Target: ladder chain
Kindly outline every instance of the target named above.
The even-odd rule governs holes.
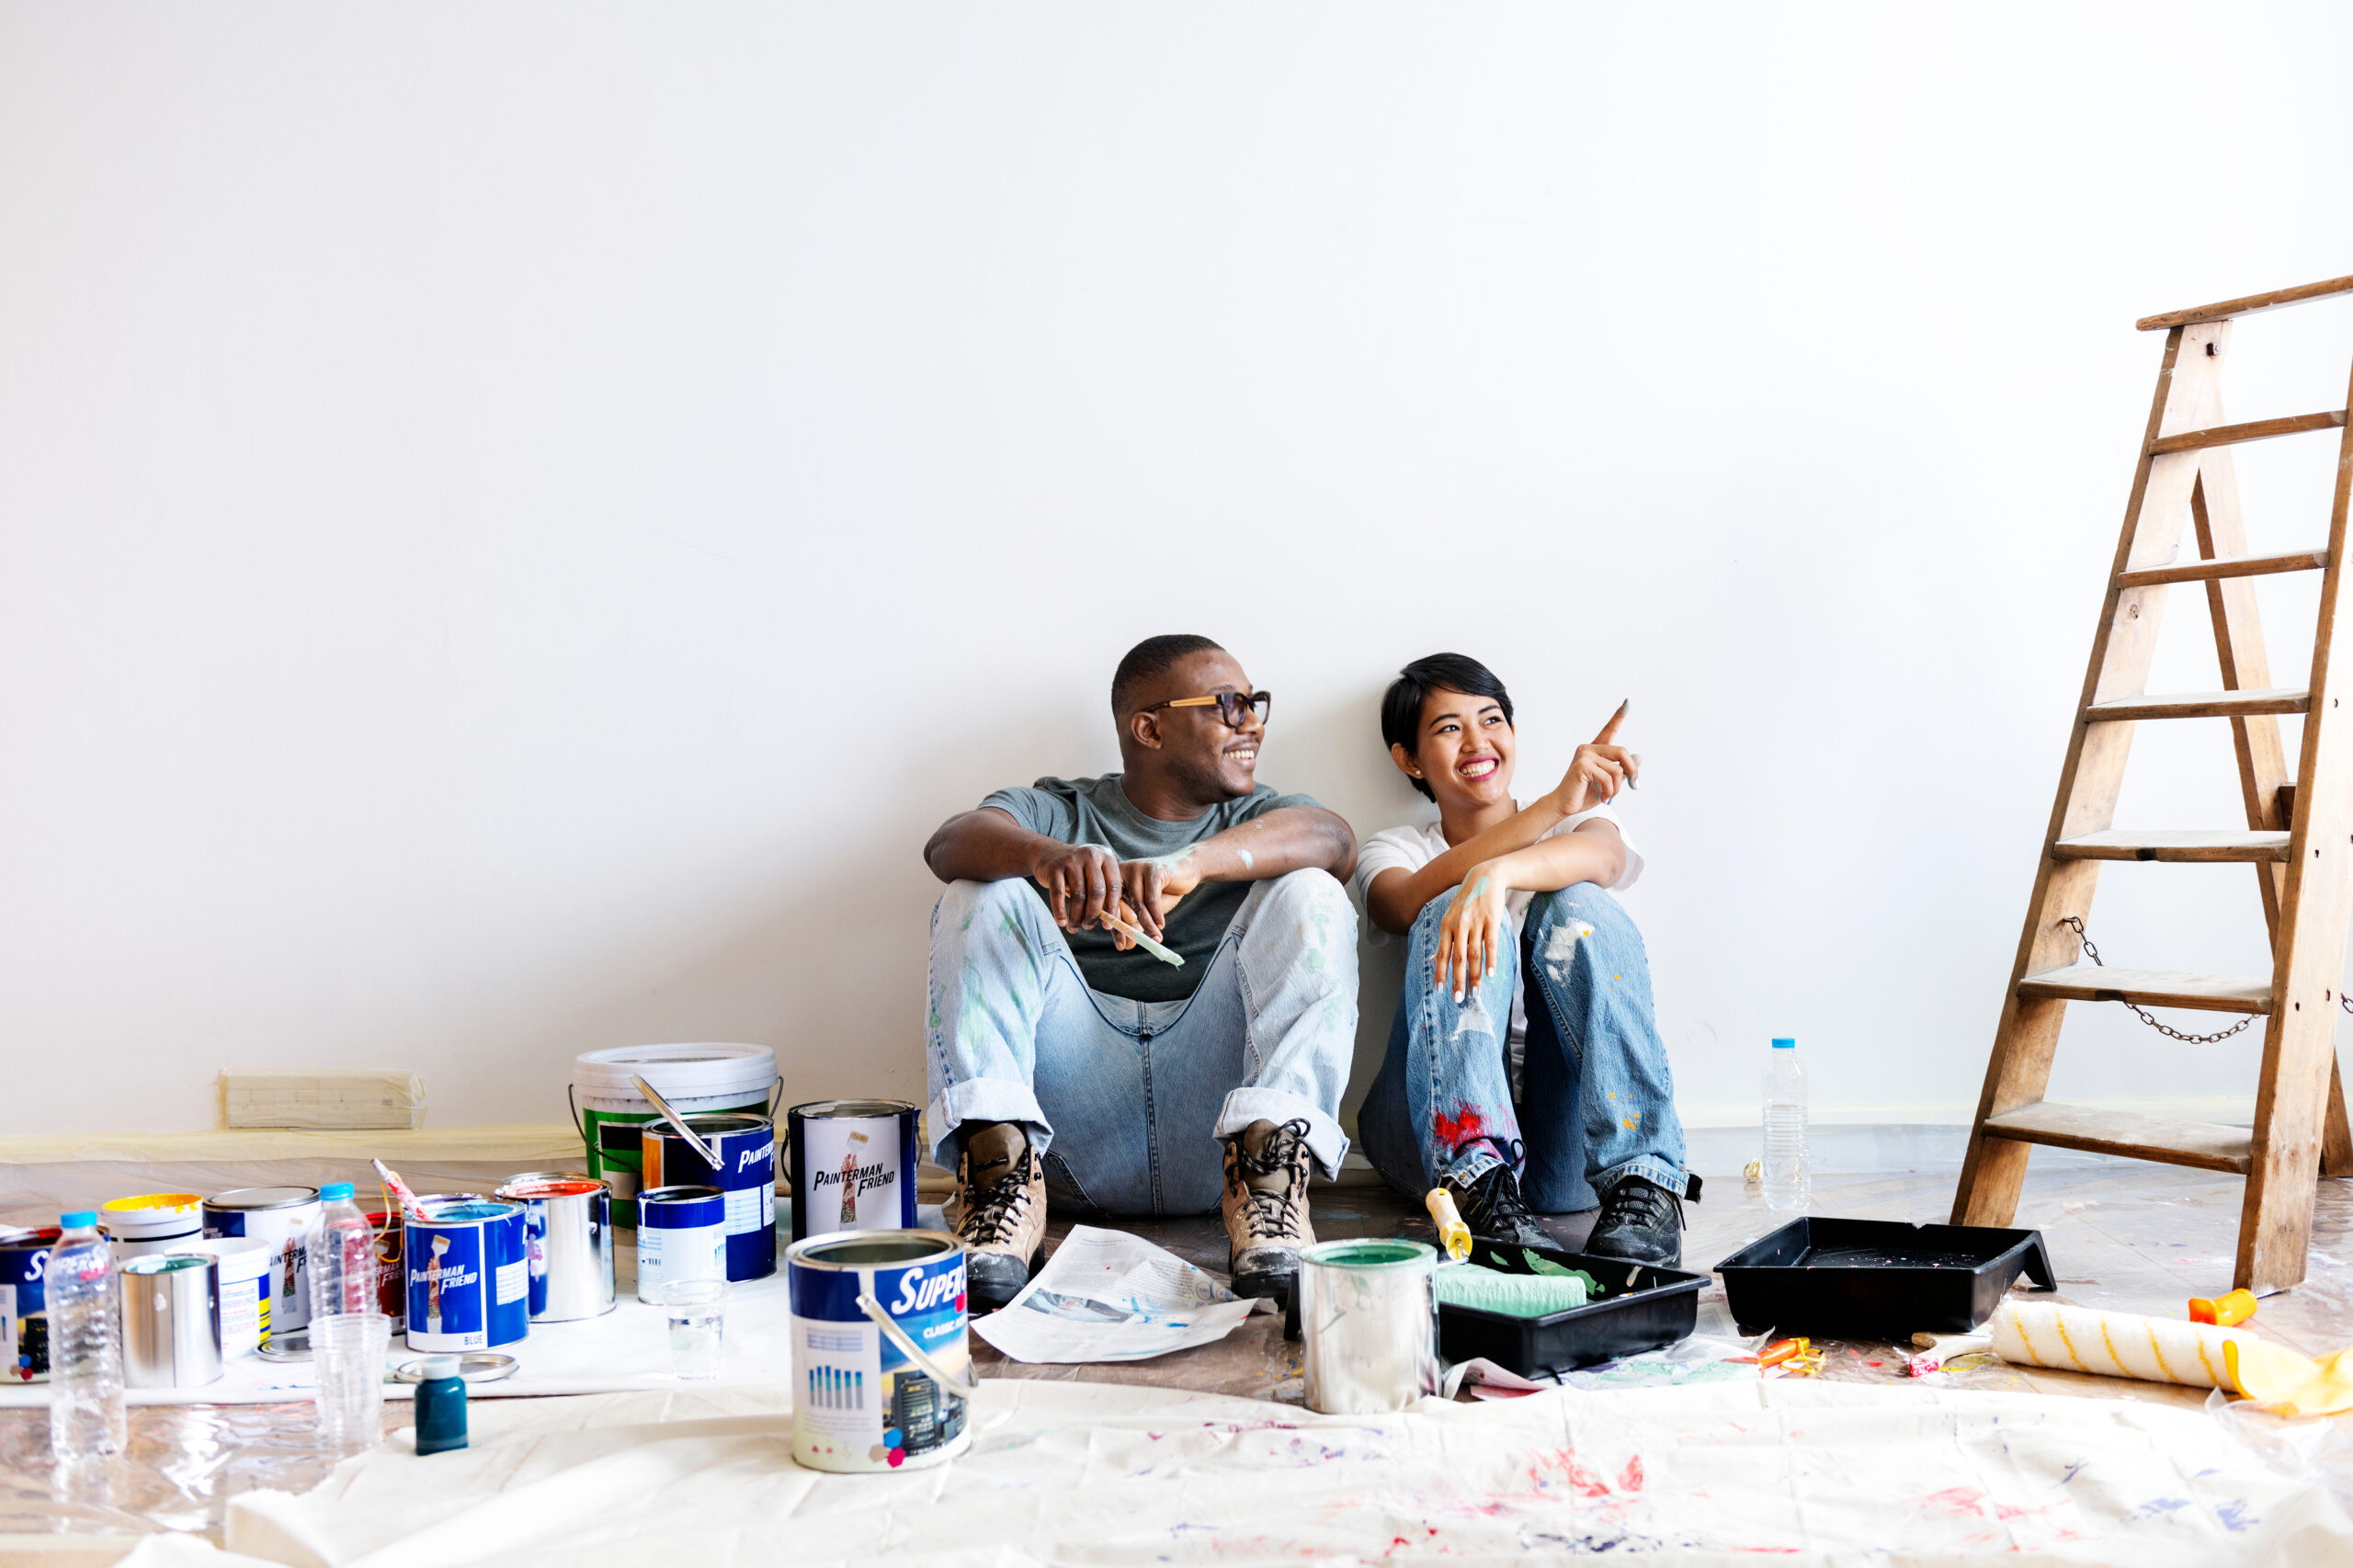
[[[2246,1028],[2257,1015],[2248,1014],[2230,1028],[2206,1035],[2191,1035],[2174,1029],[2137,1005],[2126,1002],[2125,1006],[2147,1025],[2171,1039],[2188,1043],[2202,1044],[2217,1042],[2229,1038]],[[2067,916],[2057,923],[2073,927],[2080,941],[2084,952],[2096,966],[2104,967],[2104,960],[2089,937],[2083,919],[2078,916]],[[2347,1012],[2353,1012],[2353,1001],[2347,1001]]]

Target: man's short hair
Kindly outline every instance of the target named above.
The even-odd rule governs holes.
[[[1387,689],[1382,701],[1381,722],[1384,744],[1402,746],[1409,756],[1417,755],[1421,716],[1426,699],[1435,690],[1451,690],[1496,700],[1507,723],[1513,722],[1513,704],[1501,680],[1485,665],[1466,655],[1444,652],[1408,663]],[[1426,779],[1408,778],[1413,788],[1427,799],[1435,799]]]
[[[1223,652],[1222,645],[1208,638],[1194,634],[1164,634],[1146,639],[1131,649],[1120,662],[1111,683],[1111,702],[1116,719],[1124,722],[1132,710],[1131,704],[1141,686],[1168,672],[1180,659],[1201,652]]]

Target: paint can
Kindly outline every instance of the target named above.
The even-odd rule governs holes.
[[[572,1172],[534,1172],[518,1175],[497,1187],[497,1198],[523,1205],[526,1214],[529,1319],[535,1323],[586,1319],[612,1311],[617,1303],[609,1189],[602,1180]]]
[[[272,1304],[270,1291],[273,1255],[268,1244],[242,1237],[186,1241],[174,1249],[176,1254],[209,1256],[218,1260],[216,1284],[221,1328],[221,1354],[224,1359],[256,1354],[269,1336]]]
[[[275,1254],[270,1286],[274,1333],[306,1327],[310,1314],[306,1237],[317,1220],[320,1209],[317,1187],[282,1186],[242,1188],[203,1199],[201,1233],[207,1238],[244,1238],[269,1243]]]
[[[183,1389],[203,1386],[222,1377],[222,1330],[218,1286],[219,1258],[200,1254],[138,1256],[124,1264],[118,1276],[121,1327],[124,1387],[131,1389]]]
[[[48,1346],[45,1308],[45,1269],[50,1252],[62,1234],[59,1226],[0,1232],[0,1379],[19,1383],[46,1380],[48,1373]]]
[[[1322,1414],[1363,1414],[1400,1410],[1439,1387],[1434,1280],[1437,1255],[1431,1246],[1407,1239],[1330,1241],[1302,1249],[1298,1278],[1307,1405]]]
[[[640,1221],[637,1233],[637,1290],[640,1301],[660,1305],[660,1287],[672,1280],[726,1279],[726,1199],[719,1188],[706,1186],[676,1186],[642,1190],[639,1199]]]
[[[791,1234],[796,1243],[813,1233],[914,1228],[917,1222],[917,1176],[920,1109],[910,1104],[892,1100],[842,1099],[809,1103],[790,1108],[787,1114],[789,1175],[792,1197]]]
[[[406,1284],[403,1262],[404,1230],[402,1215],[395,1211],[369,1211],[366,1216],[376,1234],[375,1245],[378,1311],[390,1319],[392,1332],[404,1332],[405,1324]]]
[[[182,1244],[200,1238],[202,1228],[202,1197],[193,1193],[152,1193],[113,1199],[101,1204],[97,1216],[116,1263],[142,1255],[180,1250]]]
[[[662,1185],[641,1180],[641,1126],[656,1116],[652,1105],[638,1092],[632,1080],[641,1075],[680,1114],[720,1112],[771,1113],[779,1081],[771,1048],[722,1041],[622,1047],[583,1052],[577,1059],[568,1093],[585,1149],[586,1174],[608,1181],[615,1223],[627,1230],[637,1227],[635,1201],[640,1187]]]
[[[774,1124],[767,1117],[734,1114],[686,1115],[687,1126],[720,1157],[716,1171],[667,1121],[648,1122],[642,1129],[642,1171],[646,1187],[711,1186],[725,1194],[726,1278],[737,1282],[773,1276],[776,1267]]]
[[[794,1378],[793,1457],[804,1466],[832,1472],[870,1472],[940,1464],[971,1445],[966,1400],[972,1388],[966,1312],[966,1259],[962,1243],[945,1232],[906,1230],[891,1233],[835,1233],[795,1242],[786,1253]],[[858,1302],[864,1295],[898,1331],[887,1331]]]
[[[443,1194],[419,1198],[418,1215],[405,1220],[403,1248],[407,1289],[405,1342],[411,1349],[431,1352],[481,1350],[521,1341],[529,1332],[527,1217],[521,1205],[469,1195]]]

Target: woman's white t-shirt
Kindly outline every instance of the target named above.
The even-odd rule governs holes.
[[[1434,822],[1427,824],[1403,826],[1377,833],[1361,844],[1353,881],[1360,902],[1370,913],[1370,888],[1374,878],[1386,871],[1398,869],[1411,875],[1448,850],[1441,824]],[[1626,852],[1624,868],[1609,892],[1631,887],[1644,867],[1643,858],[1609,805],[1604,803],[1565,818],[1540,838],[1548,839],[1574,831],[1580,824],[1597,817],[1617,826]],[[1521,1081],[1527,1028],[1524,975],[1516,973],[1507,1046],[1511,1080],[1516,1093]],[[1527,890],[1514,890],[1506,902],[1516,922],[1522,922],[1534,895]],[[1392,938],[1368,919],[1366,928],[1374,946]]]

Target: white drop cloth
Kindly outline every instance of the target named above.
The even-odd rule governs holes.
[[[894,1563],[982,1568],[1033,1563],[1295,1562],[1306,1556],[1504,1563],[1612,1551],[1710,1563],[1761,1551],[1806,1563],[2105,1562],[2141,1568],[2311,1568],[2353,1561],[2353,1525],[2320,1488],[2269,1471],[2209,1416],[2131,1403],[1781,1381],[1592,1393],[1564,1391],[1477,1405],[1429,1402],[1390,1416],[1318,1416],[1260,1402],[1141,1387],[1004,1381],[983,1384],[972,1452],[942,1468],[842,1478],[800,1469],[790,1457],[785,1390],[506,1403],[476,1410],[474,1448],[418,1460],[405,1439],[347,1462],[311,1494],[246,1494],[231,1503],[229,1548],[256,1562],[391,1568],[629,1562],[635,1568]],[[124,1561],[133,1568],[250,1568],[188,1539],[149,1539]]]

